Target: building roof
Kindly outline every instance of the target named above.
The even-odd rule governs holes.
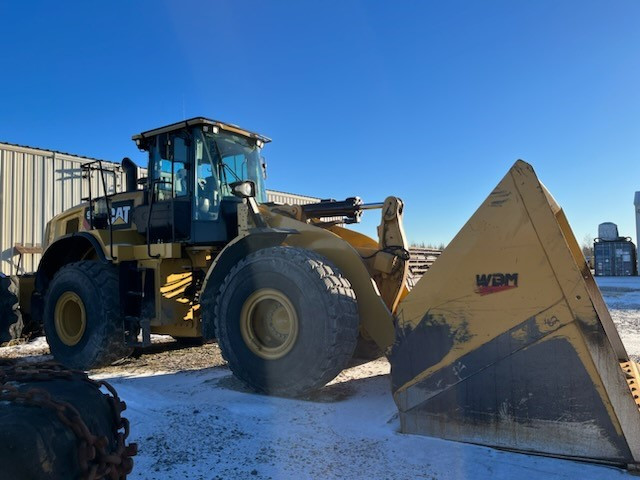
[[[107,160],[81,155],[60,151],[56,150],[46,149],[39,147],[17,144],[8,142],[0,141],[0,147],[6,146],[15,149],[26,149],[41,152],[45,154],[58,154],[81,159],[92,160],[99,160],[103,162],[119,165],[119,163]]]

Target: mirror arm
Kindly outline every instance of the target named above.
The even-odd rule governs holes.
[[[250,214],[255,225],[259,228],[265,228],[268,226],[260,213],[258,205],[254,197],[250,197],[245,199],[245,201],[248,205]]]

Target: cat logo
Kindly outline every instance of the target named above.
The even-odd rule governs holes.
[[[486,295],[499,292],[518,287],[518,273],[493,273],[489,274],[480,274],[476,275],[476,288],[475,292],[481,295]]]
[[[131,213],[133,206],[133,201],[123,201],[119,202],[113,202],[111,205],[111,224],[114,229],[125,229],[131,227]],[[85,211],[85,217],[87,222],[91,222],[91,212],[88,207]]]
[[[129,203],[125,205],[115,206],[112,207],[112,215],[111,222],[114,227],[129,226],[130,224],[130,212],[132,205]]]

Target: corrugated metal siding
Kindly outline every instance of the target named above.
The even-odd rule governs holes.
[[[0,143],[0,271],[6,274],[15,274],[18,260],[13,248],[16,243],[33,245],[41,244],[46,223],[57,214],[80,203],[82,198],[88,196],[88,183],[82,179],[81,165],[94,159],[55,152]],[[103,162],[104,167],[115,172],[115,179],[113,174],[105,175],[108,193],[121,190],[124,185],[124,175],[120,166],[110,162]],[[22,261],[20,273],[35,271],[41,255],[25,255]],[[98,175],[94,172],[92,176],[92,195],[102,195],[103,189]]]
[[[297,205],[301,205],[318,202],[321,200],[319,198],[295,194],[271,190],[267,190],[267,198],[269,202],[280,203],[284,204]]]
[[[0,273],[11,274],[35,271],[41,255],[25,255],[20,266],[20,272],[16,272],[19,257],[14,254],[14,244],[36,245],[41,244],[47,222],[56,215],[81,203],[81,199],[88,196],[88,183],[82,179],[81,165],[96,159],[30,147],[0,143]],[[103,167],[115,173],[115,183],[113,174],[105,175],[108,193],[118,192],[125,188],[124,172],[119,164],[103,161]],[[304,204],[318,202],[318,198],[290,193],[268,190],[267,197],[270,202],[294,204]],[[92,196],[99,196],[104,194],[98,173],[94,172],[92,176]],[[146,176],[146,169],[139,169],[139,176]]]

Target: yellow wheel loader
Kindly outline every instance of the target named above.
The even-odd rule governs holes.
[[[137,146],[149,154],[148,177],[139,180],[136,166],[128,158],[122,161],[127,177],[127,192],[104,196],[90,194],[85,203],[54,218],[46,228],[44,254],[35,277],[20,278],[21,311],[42,322],[53,356],[70,367],[86,369],[105,365],[127,355],[133,347],[150,345],[150,333],[167,334],[183,340],[216,338],[232,372],[255,391],[297,397],[324,386],[347,365],[358,343],[376,346],[390,358],[393,396],[399,408],[402,431],[528,452],[633,466],[640,460],[640,415],[637,402],[638,366],[630,361],[561,209],[525,162],[518,161],[431,268],[410,292],[406,285],[408,254],[402,223],[403,201],[393,196],[378,204],[364,204],[357,196],[342,201],[328,200],[308,205],[279,205],[266,202],[262,148],[270,139],[230,124],[201,117],[134,135]],[[377,241],[341,226],[355,222],[366,209],[381,209]],[[106,177],[100,161],[84,165],[84,176]]]

